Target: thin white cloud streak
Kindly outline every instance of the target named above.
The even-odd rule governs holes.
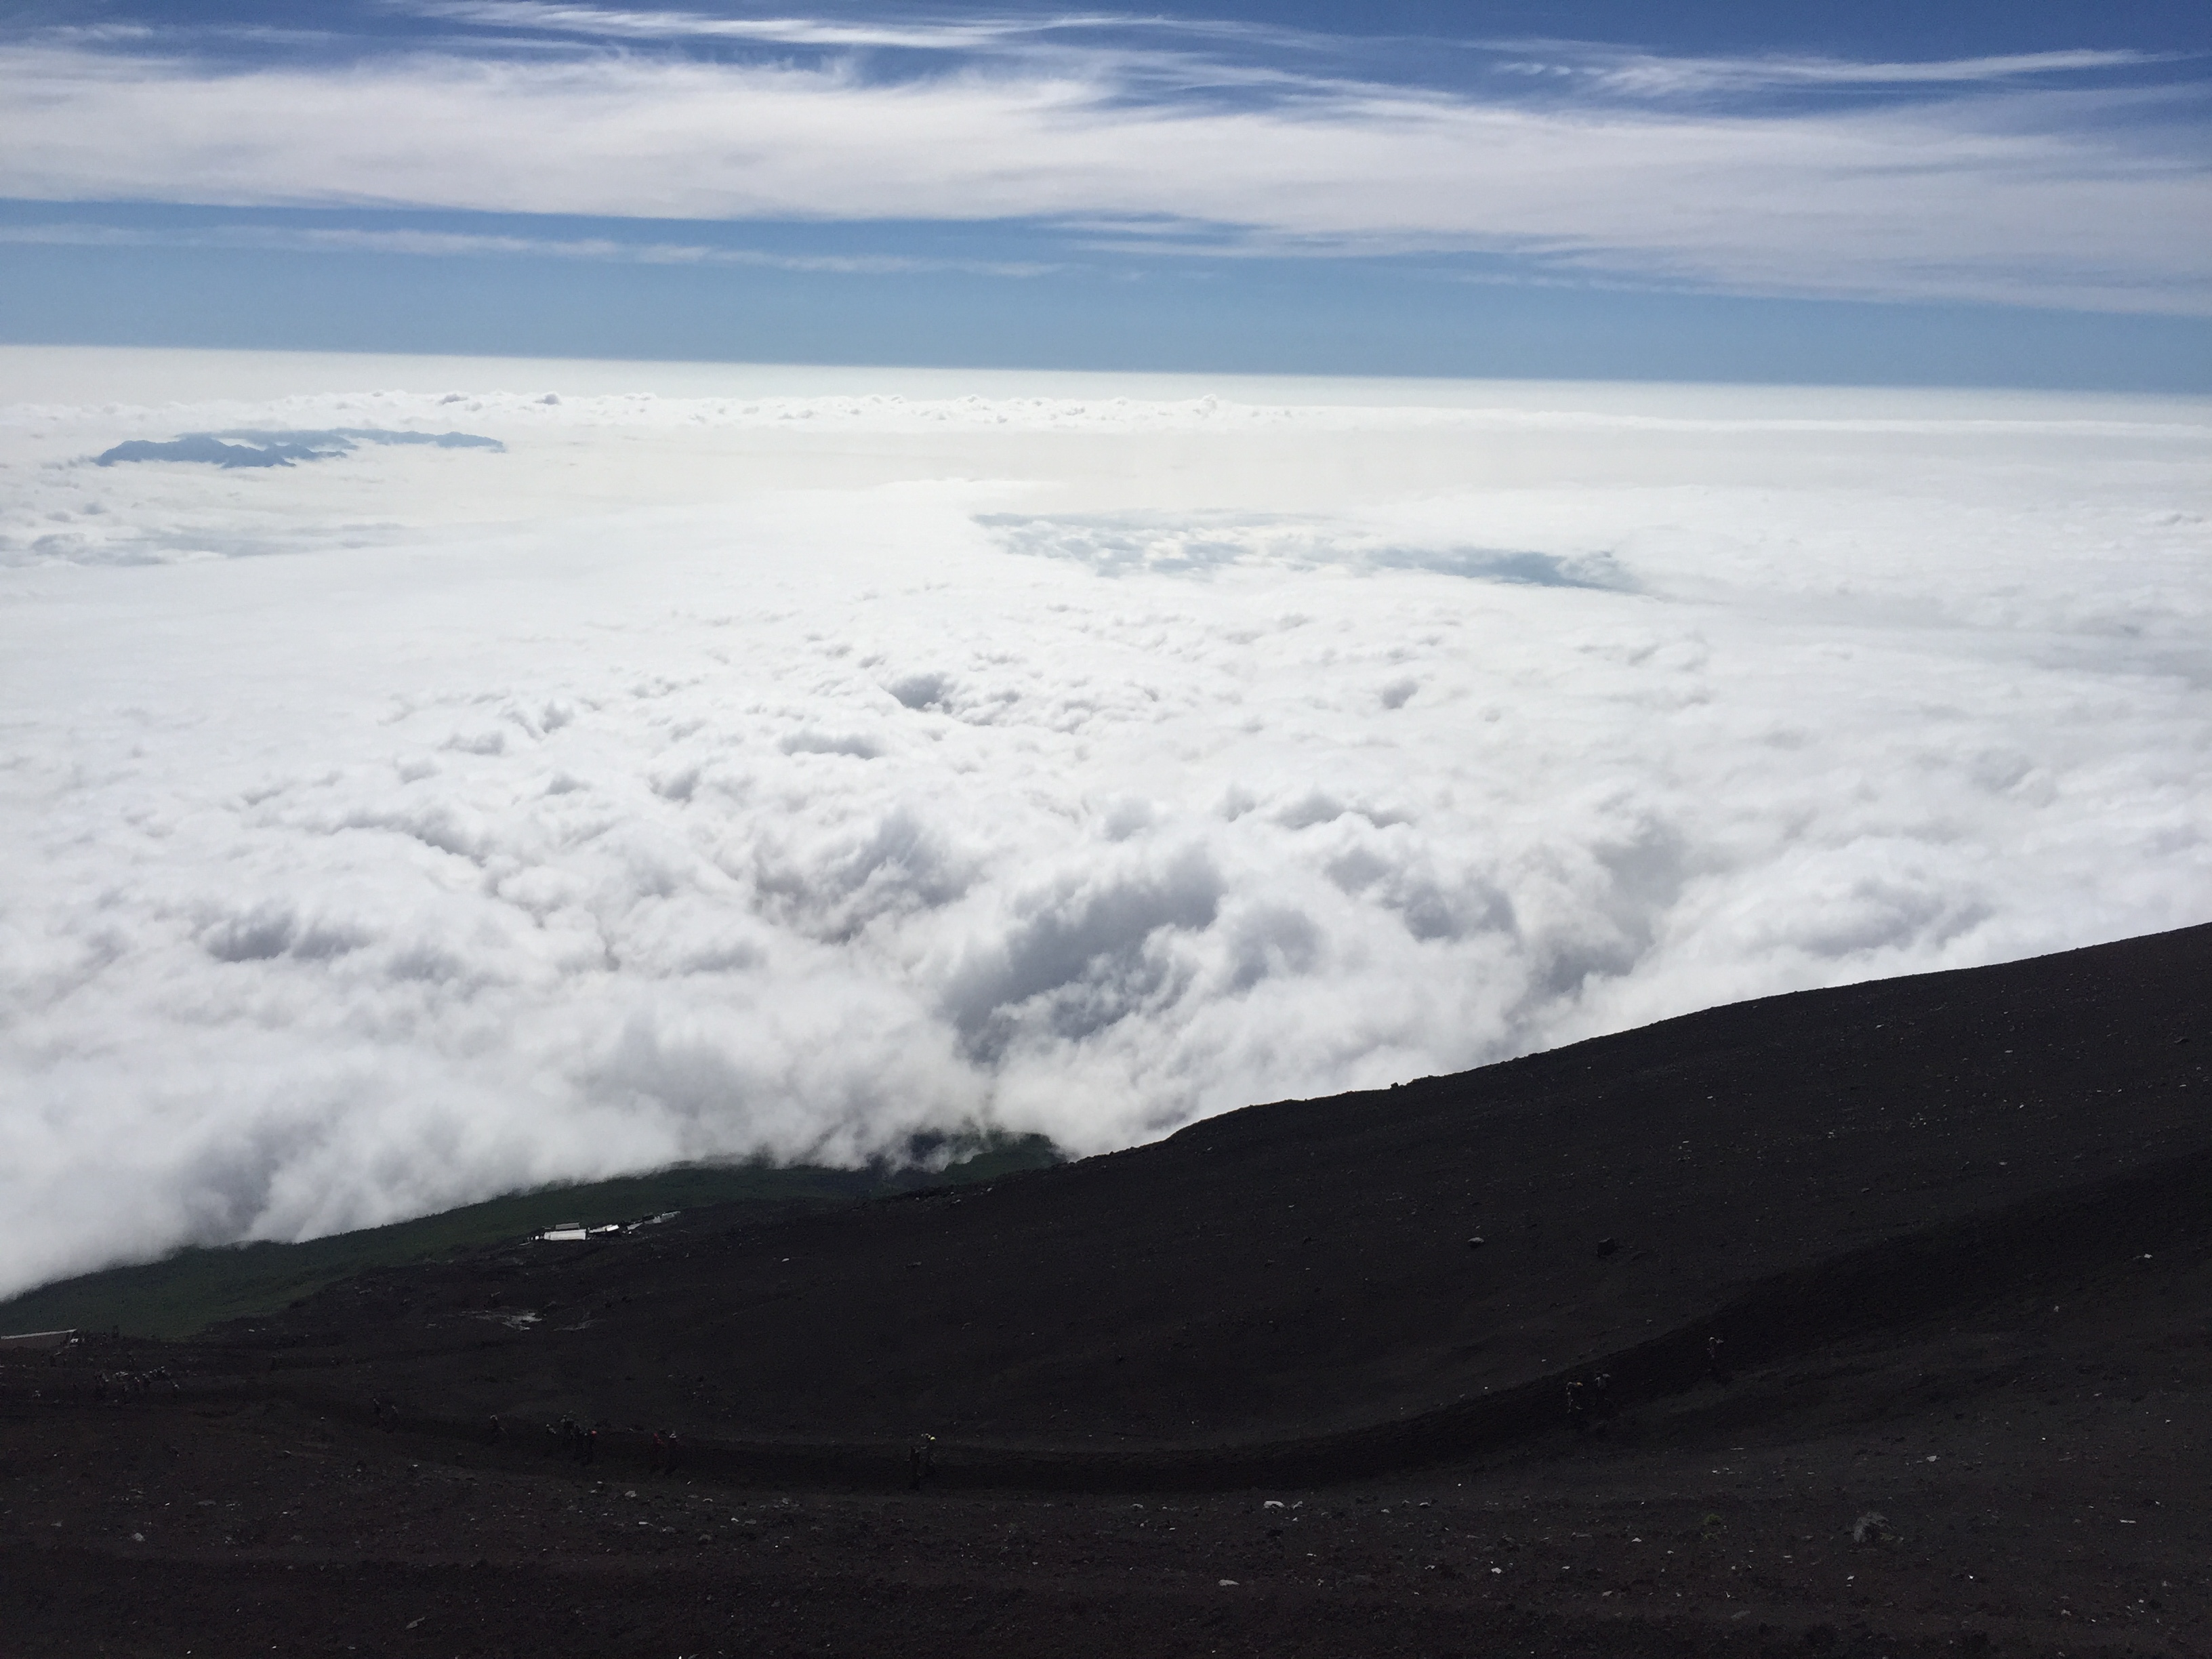
[[[1887,88],[1972,85],[2067,74],[2137,68],[2172,60],[2170,56],[2123,50],[2057,52],[1919,62],[1858,62],[1824,58],[1756,57],[1708,58],[1610,53],[1601,48],[1569,46],[1567,61],[1508,66],[1526,72],[1586,73],[1595,84],[1611,91],[1642,96],[1688,97],[1823,87]]]
[[[155,57],[20,47],[0,55],[0,192],[40,200],[161,200],[225,205],[399,207],[683,219],[1029,221],[1127,216],[1212,226],[1291,252],[1430,250],[1492,252],[1728,289],[1869,298],[1977,300],[2194,314],[2212,311],[2212,178],[2189,126],[2114,132],[2089,94],[2033,92],[1838,112],[1720,115],[1602,106],[1560,107],[1325,82],[1251,108],[1142,97],[1104,70],[964,72],[891,83],[870,82],[845,65],[731,64],[624,58],[525,64],[424,57],[327,68],[218,69]]]
[[[532,3],[529,0],[454,0],[404,8],[413,15],[492,27],[558,32],[626,40],[728,40],[836,47],[879,47],[967,53],[1044,38],[1063,32],[1100,28],[1128,21],[1107,13],[1034,20],[996,18],[922,23],[836,22],[817,18],[727,18],[683,12]]]
[[[1360,44],[1359,38],[1231,23],[1098,13],[1024,19],[1004,16],[913,23],[830,21],[808,17],[726,18],[690,12],[550,3],[546,0],[434,0],[404,8],[413,15],[501,27],[569,33],[608,40],[732,40],[836,47],[884,47],[963,54],[1025,55],[1034,45],[1110,30],[1170,39],[1191,35],[1304,47],[1310,55],[1341,54]],[[1941,60],[1878,62],[1772,54],[1720,58],[1673,57],[1570,40],[1505,44],[1504,50],[1547,50],[1554,58],[1502,64],[1507,72],[1583,74],[1607,89],[1644,94],[1686,95],[1822,85],[1892,86],[1965,85],[2054,75],[2136,68],[2173,60],[2171,55],[2127,50],[2069,50]],[[1176,58],[1174,49],[1091,46],[1063,49],[1100,56]],[[1500,43],[1473,41],[1456,44],[1487,50]]]
[[[1049,59],[1141,69],[1168,81],[1188,80],[1193,65],[1205,64],[1206,81],[1247,79],[1258,82],[1310,82],[1313,76],[1190,54],[1186,41],[1290,49],[1307,57],[1342,55],[1351,38],[1242,21],[1107,13],[1075,13],[1024,18],[1000,15],[963,19],[837,21],[805,17],[735,19],[687,12],[543,3],[536,0],[432,0],[398,9],[421,17],[532,33],[570,34],[608,41],[738,41],[855,51],[883,49],[938,53],[1001,61]]]
[[[1498,387],[1410,406],[1279,405],[1001,378],[994,397],[588,395],[561,380],[493,393],[483,365],[414,362],[415,392],[219,400],[221,372],[183,404],[0,409],[0,1289],[188,1239],[297,1236],[398,1218],[522,1183],[729,1152],[852,1158],[975,1115],[1097,1150],[1251,1100],[1385,1084],[1759,993],[2013,957],[2202,920],[2211,913],[2212,411],[2200,401]],[[507,453],[384,448],[269,474],[80,464],[116,440],[197,429],[368,427],[483,432]]]
[[[545,258],[619,264],[726,265],[836,274],[892,275],[931,271],[955,271],[1010,277],[1040,276],[1061,268],[1048,263],[938,258],[906,255],[789,254],[695,244],[629,241],[608,238],[552,238],[422,230],[219,225],[184,228],[146,228],[81,222],[0,225],[0,245],[45,246],[230,247],[325,253],[384,253],[426,257]]]

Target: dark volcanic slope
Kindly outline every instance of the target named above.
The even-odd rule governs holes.
[[[1254,1108],[1137,1152],[972,1188],[777,1220],[707,1209],[606,1244],[517,1244],[458,1261],[368,1273],[268,1321],[183,1345],[90,1336],[54,1352],[0,1346],[0,1655],[635,1656],[1236,1656],[1239,1659],[2081,1659],[2212,1655],[2212,1128],[2204,1062],[2212,927],[2051,958],[1735,1006],[1458,1078],[1358,1097]],[[1603,1368],[1614,1408],[1571,1424],[1565,1385]],[[607,1425],[586,1463],[538,1425],[563,1416]],[[941,1437],[933,1478],[907,1489],[908,1437]],[[642,1431],[673,1429],[687,1442],[673,1470]]]
[[[462,1267],[356,1281],[238,1340],[283,1349],[287,1365],[340,1361],[327,1386],[454,1419],[579,1418],[725,1439],[907,1437],[1109,1448],[1286,1439],[1434,1413],[1680,1332],[1671,1352],[1608,1362],[1635,1390],[1662,1393],[1700,1376],[1705,1333],[1720,1329],[1739,1364],[1819,1340],[1840,1320],[1888,1317],[1944,1299],[1993,1297],[2042,1265],[2039,1239],[2072,1253],[2134,1249],[2120,1223],[2158,1228],[2203,1190],[2212,1127],[2205,1072],[2212,927],[2018,963],[1732,1006],[1472,1073],[1361,1096],[1249,1108],[1143,1149],[971,1189],[728,1231],[702,1213],[658,1237],[587,1247],[536,1245]]]
[[[817,1166],[700,1165],[511,1194],[416,1219],[294,1243],[264,1242],[184,1249],[160,1261],[108,1268],[40,1287],[0,1303],[0,1333],[81,1328],[134,1336],[188,1338],[214,1324],[262,1319],[331,1284],[378,1267],[412,1264],[524,1237],[568,1220],[594,1227],[714,1205],[731,1218],[750,1211],[757,1220],[846,1206],[865,1198],[981,1181],[1062,1161],[1045,1138],[994,1136],[934,1146],[939,1152],[964,1154],[942,1167],[833,1169]],[[916,1155],[933,1149],[919,1137]]]

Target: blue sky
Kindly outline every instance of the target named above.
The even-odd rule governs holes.
[[[1184,3],[1141,11],[890,3],[683,5],[593,0],[379,0],[374,4],[149,4],[18,7],[0,28],[0,338],[60,342],[1078,368],[2212,388],[2212,10],[2201,5],[1437,3]]]

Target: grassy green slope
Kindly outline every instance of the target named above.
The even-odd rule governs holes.
[[[259,1243],[185,1249],[157,1262],[112,1268],[43,1286],[0,1304],[0,1334],[60,1328],[118,1329],[130,1335],[185,1337],[222,1321],[272,1312],[335,1281],[371,1267],[401,1264],[520,1237],[566,1219],[596,1224],[716,1204],[750,1204],[763,1208],[848,1202],[926,1186],[983,1180],[1060,1161],[1057,1151],[1041,1136],[998,1138],[942,1170],[836,1170],[820,1167],[699,1166],[505,1196],[432,1216],[299,1243]]]

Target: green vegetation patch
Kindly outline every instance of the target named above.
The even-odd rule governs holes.
[[[112,1329],[142,1337],[180,1339],[229,1319],[266,1315],[363,1270],[431,1259],[526,1237],[567,1220],[594,1225],[717,1205],[744,1205],[766,1211],[850,1203],[927,1187],[983,1181],[1063,1161],[1044,1136],[990,1136],[921,1141],[910,1150],[921,1162],[904,1167],[839,1170],[817,1166],[685,1166],[653,1174],[515,1194],[416,1219],[299,1243],[258,1243],[183,1250],[157,1262],[112,1268],[46,1285],[0,1304],[0,1334],[61,1328]],[[927,1166],[953,1152],[966,1154],[934,1170]]]

